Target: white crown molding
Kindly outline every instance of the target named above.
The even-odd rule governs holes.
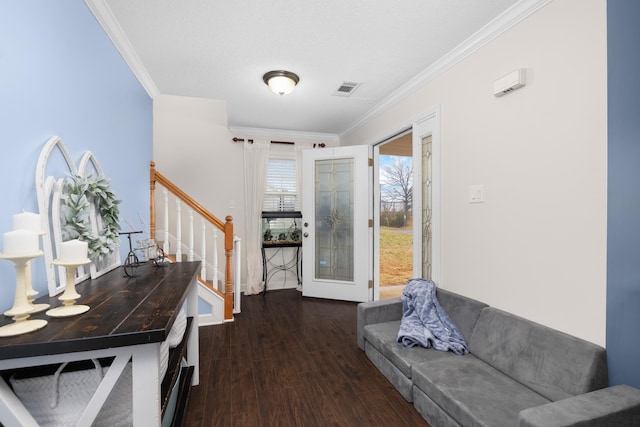
[[[114,17],[113,13],[105,0],[85,0],[85,2],[121,55],[141,84],[147,93],[152,99],[159,95],[159,91],[128,39]]]
[[[316,140],[320,140],[323,142],[332,142],[339,143],[339,137],[335,134],[292,131],[272,129],[260,128],[240,127],[230,126],[229,129],[232,134],[256,137],[271,138],[285,138],[294,140],[299,139]]]
[[[341,137],[348,134],[366,122],[399,102],[403,99],[440,75],[488,43],[549,3],[554,0],[521,0],[472,35],[433,64],[376,105],[355,122],[346,130],[340,134]]]

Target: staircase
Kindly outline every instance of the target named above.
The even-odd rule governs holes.
[[[199,314],[199,322],[200,326],[233,321],[235,314],[240,313],[240,268],[241,240],[233,234],[233,218],[227,215],[223,222],[207,210],[185,192],[155,169],[155,162],[150,162],[150,239],[155,242],[160,242],[163,251],[170,262],[201,261],[201,269],[198,286],[199,300],[211,309]],[[194,233],[195,224],[199,224],[199,233]],[[162,228],[158,229],[156,224],[162,224]],[[222,272],[218,265],[223,264]],[[217,238],[221,232],[222,239]],[[187,235],[186,242],[182,236]],[[157,211],[156,206],[162,207]]]

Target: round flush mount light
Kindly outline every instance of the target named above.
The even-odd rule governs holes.
[[[275,71],[270,71],[264,74],[263,80],[275,94],[284,95],[291,93],[299,81],[299,76],[292,72],[283,70],[273,70]]]

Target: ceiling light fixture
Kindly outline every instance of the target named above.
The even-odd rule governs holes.
[[[263,80],[275,94],[284,95],[291,93],[299,81],[299,76],[292,72],[281,70],[277,70],[273,71],[270,71],[264,74]]]

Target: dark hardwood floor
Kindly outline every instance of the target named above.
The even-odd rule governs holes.
[[[184,427],[231,426],[269,427],[356,426],[428,426],[411,404],[405,401],[359,349],[356,342],[356,303],[303,298],[297,290],[281,290],[242,298],[242,312],[233,323],[200,328],[200,385],[193,388],[189,400]]]

